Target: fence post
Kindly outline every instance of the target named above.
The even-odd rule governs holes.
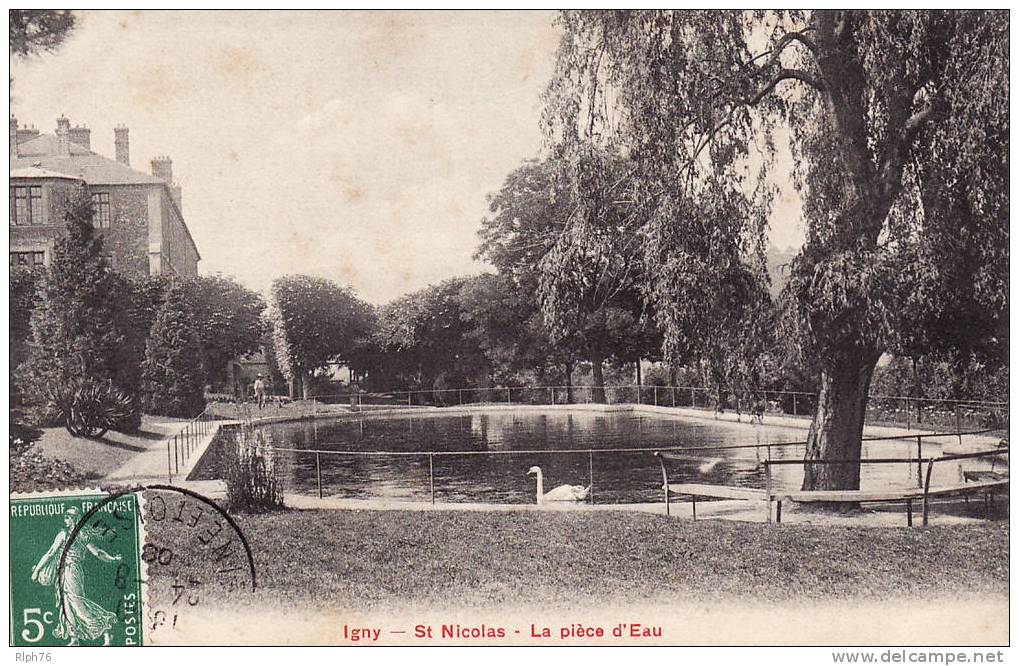
[[[923,487],[922,470],[922,435],[917,435],[917,477],[918,487]]]
[[[960,446],[962,445],[962,441],[960,409],[959,403],[955,403],[954,406],[955,418],[956,426],[956,430]]]
[[[589,451],[589,493],[590,503],[594,505],[593,475],[593,451]]]
[[[796,416],[797,414],[797,394],[793,392],[793,415]]]
[[[929,491],[934,461],[934,457],[928,460],[928,465],[925,484],[924,483],[922,522],[923,526],[928,526],[929,504]]]
[[[658,387],[656,384],[654,387],[654,406],[658,407]]]
[[[512,404],[511,397],[511,388],[507,386],[507,404]]]
[[[429,465],[429,482],[430,496],[431,504],[435,504],[434,482],[433,459],[433,454],[429,453],[428,457]]]
[[[769,448],[769,459],[764,464],[765,468],[766,486],[766,500],[767,520],[767,524],[771,525],[772,519],[772,513],[771,509],[772,499],[772,472],[770,462],[770,445]]]
[[[317,483],[318,497],[321,499],[323,496],[322,479],[321,474],[320,455],[319,451],[315,453],[316,465],[316,473]]]
[[[410,406],[411,406],[411,393],[409,390],[407,393],[407,405]]]
[[[911,409],[910,404],[908,398],[904,398],[905,405],[906,419],[906,429],[909,430],[911,429]]]
[[[458,389],[458,402],[461,406],[463,403],[462,389]]]
[[[554,388],[550,387],[549,389],[550,399],[550,404],[555,405],[555,392]]]
[[[167,439],[166,443],[167,449],[168,478],[168,483],[172,483],[172,465],[170,451],[170,439]]]
[[[179,464],[178,441],[178,436],[175,435],[174,440],[174,467],[175,473],[179,473]]]
[[[661,456],[661,452],[657,451],[653,453],[658,459],[662,472],[664,496],[665,501],[666,513],[667,516],[671,515],[670,505],[669,490],[668,475],[664,460]]]

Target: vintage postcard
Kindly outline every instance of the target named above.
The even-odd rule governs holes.
[[[15,9],[9,10],[9,642],[17,661],[49,661],[61,646],[790,646],[780,661],[1002,662],[1009,639],[1009,191],[1010,13],[991,10],[547,10],[524,11],[138,10]]]

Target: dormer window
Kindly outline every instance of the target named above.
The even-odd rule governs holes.
[[[93,226],[96,228],[110,228],[111,224],[111,214],[109,193],[92,193],[92,201],[94,209]]]
[[[42,201],[42,186],[10,186],[10,226],[27,226],[44,224],[44,219]]]

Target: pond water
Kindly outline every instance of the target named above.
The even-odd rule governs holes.
[[[305,421],[262,426],[272,446],[290,449],[359,452],[492,452],[500,455],[434,456],[432,464],[436,502],[534,503],[536,496],[535,478],[525,473],[532,466],[542,467],[545,492],[561,484],[592,486],[596,503],[661,502],[661,471],[652,452],[610,452],[603,449],[745,445],[803,441],[806,429],[632,413],[537,411],[382,416],[351,416],[332,421]],[[380,498],[425,501],[429,499],[429,457],[324,455],[320,456],[323,495],[347,498]],[[693,450],[669,466],[671,483],[692,482],[764,488],[764,472],[759,456],[767,456],[766,448],[729,450]],[[315,453],[275,452],[275,460],[288,492],[317,494]],[[861,485],[865,490],[886,487],[916,487],[916,464],[863,464]],[[915,439],[864,443],[864,458],[916,456]],[[220,478],[218,447],[229,446],[231,439],[222,436],[203,457],[191,478]],[[774,486],[795,489],[803,482],[801,465],[773,467]],[[772,459],[803,459],[803,446],[772,447]],[[955,482],[959,476],[955,465],[935,466],[935,482]],[[941,454],[941,443],[925,439],[924,457]],[[573,451],[595,448],[595,454]]]

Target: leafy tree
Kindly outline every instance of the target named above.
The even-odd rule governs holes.
[[[463,293],[470,278],[453,278],[399,298],[381,308],[376,338],[383,362],[378,370],[379,378],[384,378],[388,383],[409,388],[439,388],[455,386],[474,386],[488,382],[491,377],[492,367],[474,334],[476,330],[464,310]]]
[[[563,177],[563,166],[554,160],[527,162],[509,175],[500,191],[490,197],[491,215],[483,221],[478,256],[496,266],[502,274],[510,277],[522,294],[536,295],[534,306],[542,311],[547,329],[544,333],[570,373],[575,359],[583,357],[592,362],[596,400],[604,401],[603,363],[610,359],[636,361],[659,345],[653,327],[647,327],[637,289],[636,273],[640,268],[638,240],[621,238],[617,233],[627,209],[616,201],[608,183],[589,178],[578,185]],[[619,175],[619,161],[600,151],[589,150],[584,157],[604,168],[604,179]],[[586,211],[585,223],[571,223],[580,207]],[[594,175],[594,168],[583,172]]]
[[[263,327],[262,314],[266,306],[260,295],[244,287],[231,278],[220,275],[197,276],[188,281],[187,287],[191,292],[194,305],[193,318],[203,353],[203,362],[209,383],[222,382],[228,361],[258,350],[263,337]]]
[[[193,306],[188,300],[188,291],[185,285],[173,280],[169,285],[149,334],[142,376],[142,387],[144,406],[147,413],[179,417],[194,417],[204,409],[204,392],[205,376],[202,364],[202,349],[194,321]]]
[[[11,55],[23,57],[56,50],[63,42],[75,26],[76,21],[72,10],[19,10],[11,9],[9,13],[9,46]]]
[[[64,212],[67,233],[56,241],[51,264],[46,270],[38,292],[38,303],[31,316],[31,356],[26,365],[26,392],[29,399],[38,402],[47,399],[56,388],[71,385],[74,380],[84,378],[113,381],[114,385],[132,398],[138,389],[121,370],[124,363],[133,363],[136,368],[141,359],[125,359],[125,337],[122,313],[124,293],[121,280],[111,271],[104,258],[102,240],[94,234],[92,224],[93,208],[88,190],[82,185],[71,193]],[[133,423],[124,423],[120,427],[137,427],[136,414]]]
[[[306,382],[312,373],[334,361],[345,361],[360,340],[370,334],[371,308],[348,289],[322,278],[300,275],[290,275],[275,279],[270,288],[270,299],[268,317],[271,323],[276,360],[283,375],[294,383],[296,390],[306,395],[309,389]]]
[[[498,383],[511,383],[519,373],[533,371],[542,378],[553,365],[563,367],[569,360],[561,358],[552,342],[544,325],[535,294],[521,290],[507,274],[486,274],[466,278],[460,293],[462,317],[471,327],[470,335],[487,358]]]
[[[586,148],[594,140],[627,155],[638,221],[649,246],[647,282],[668,340],[685,321],[714,320],[721,309],[704,306],[703,293],[730,281],[726,274],[762,255],[767,217],[773,192],[766,174],[774,161],[773,128],[786,124],[792,137],[795,178],[803,196],[808,238],[794,264],[788,290],[804,351],[819,367],[820,396],[809,436],[807,460],[858,460],[869,384],[879,356],[901,342],[914,324],[903,302],[907,294],[934,308],[957,297],[995,314],[1007,311],[1008,15],[1004,12],[958,11],[849,11],[808,12],[568,12],[560,19],[564,31],[555,74],[547,93],[546,124],[551,143],[579,180],[587,177]],[[858,489],[859,464],[805,465],[805,489]],[[947,286],[958,280],[973,287],[960,294],[945,294]],[[970,251],[959,254],[957,239],[962,239]]]

